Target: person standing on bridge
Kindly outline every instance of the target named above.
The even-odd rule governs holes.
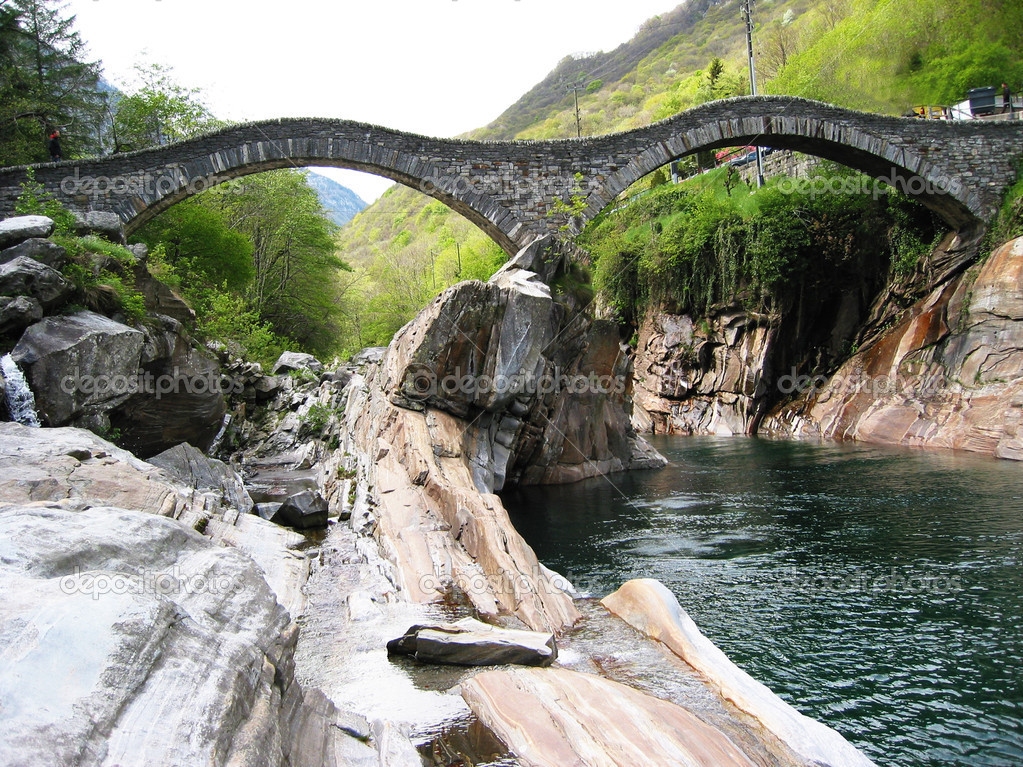
[[[47,146],[52,161],[57,162],[62,160],[62,153],[60,143],[59,141],[60,133],[59,129],[55,129],[49,137]]]
[[[1008,84],[1003,82],[1002,87],[1003,109],[1004,113],[1012,113],[1012,95]]]

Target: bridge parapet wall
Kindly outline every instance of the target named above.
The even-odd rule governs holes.
[[[633,182],[667,162],[698,151],[751,144],[794,150],[836,161],[874,176],[893,179],[961,229],[992,218],[1006,188],[1014,182],[1023,147],[1023,121],[1000,123],[952,123],[859,113],[816,102],[780,97],[749,97],[713,102],[641,129],[595,137],[528,142],[484,142],[430,138],[360,123],[339,120],[289,119],[245,124],[161,148],[103,158],[36,166],[35,177],[48,191],[75,208],[111,211],[119,215],[130,231],[179,200],[217,183],[280,167],[335,166],[370,172],[407,184],[443,201],[478,225],[511,253],[539,234],[560,230],[566,219],[553,211],[554,201],[582,192],[589,202],[581,220],[592,218]],[[24,177],[24,169],[0,169],[0,213],[10,213]]]

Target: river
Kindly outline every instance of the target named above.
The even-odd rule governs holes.
[[[662,470],[599,478],[568,486],[520,489],[503,496],[516,526],[545,564],[567,575],[580,590],[600,597],[632,577],[654,577],[667,584],[702,629],[731,659],[805,713],[834,727],[882,766],[1019,766],[1023,757],[1023,465],[955,453],[884,448],[859,444],[776,441],[735,437],[653,437],[652,442],[672,462]]]

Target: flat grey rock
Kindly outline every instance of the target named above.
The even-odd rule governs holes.
[[[0,249],[4,249],[17,244],[31,238],[49,237],[53,233],[55,226],[54,221],[48,217],[39,215],[28,215],[9,218],[0,222]]]
[[[417,625],[410,627],[403,636],[387,643],[388,654],[408,655],[420,662],[472,666],[483,666],[513,664],[531,666],[549,666],[557,658],[557,648],[553,633],[499,628],[468,618],[453,624]]]

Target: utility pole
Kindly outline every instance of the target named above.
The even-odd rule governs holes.
[[[752,5],[755,0],[742,0],[740,8],[745,21],[751,93],[752,97],[757,95],[757,87],[753,45],[752,38],[754,27],[752,16]],[[763,165],[761,148],[756,146],[757,182],[758,189],[764,185]]]
[[[577,137],[581,137],[581,122],[579,109],[578,94],[579,86],[574,86],[572,87],[575,103],[575,113],[577,129]]]

